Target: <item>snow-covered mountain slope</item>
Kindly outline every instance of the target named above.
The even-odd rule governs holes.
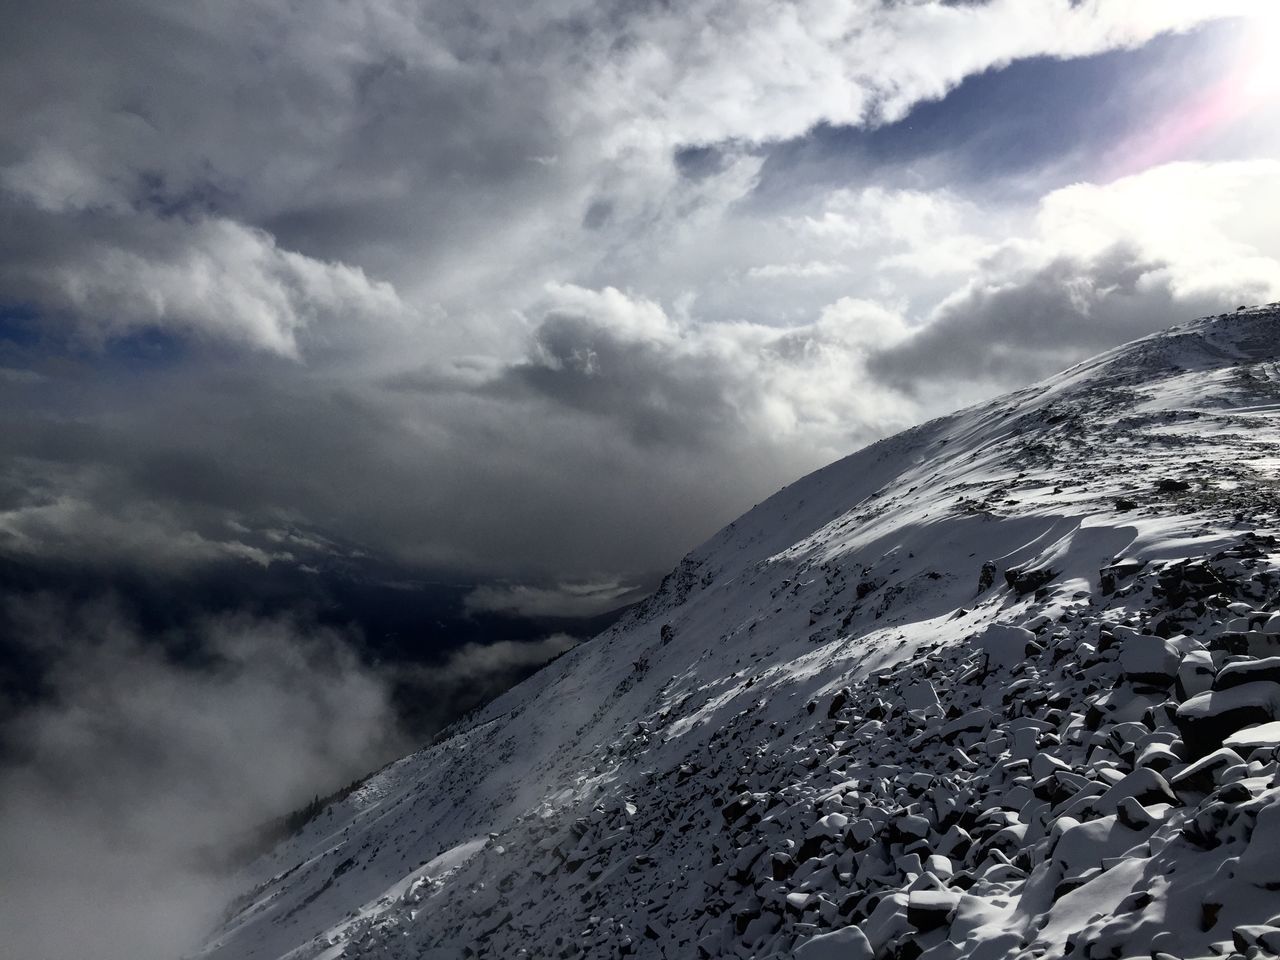
[[[1275,306],[1195,322],[1120,348],[1038,385],[885,440],[781,490],[688,556],[651,599],[625,621],[562,657],[423,750],[384,769],[251,869],[246,894],[202,955],[213,958],[669,957],[932,958],[1201,956],[1279,947],[1280,867],[1280,542],[1280,310]]]

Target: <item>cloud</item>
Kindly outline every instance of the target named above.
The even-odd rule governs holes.
[[[1081,256],[1093,255],[1116,243],[1130,243],[1146,255],[1168,265],[1168,281],[1175,293],[1184,297],[1228,295],[1237,298],[1269,299],[1280,293],[1280,226],[1271,218],[1254,216],[1254,211],[1280,202],[1280,160],[1261,159],[1218,163],[1169,163],[1104,184],[1076,184],[1052,192],[1041,201],[1037,224],[1041,242]]]
[[[12,556],[69,560],[106,569],[119,565],[169,573],[236,555],[250,562],[316,562],[316,550],[273,538],[270,531],[294,527],[357,548],[422,576],[443,570],[531,583],[652,576],[744,506],[809,468],[910,421],[915,412],[887,393],[863,389],[863,359],[873,346],[905,334],[898,314],[852,297],[835,303],[806,324],[789,327],[709,322],[623,291],[558,285],[543,293],[520,355],[505,363],[435,364],[373,383],[333,368],[286,364],[241,365],[234,371],[161,368],[115,381],[90,369],[60,368],[42,390],[77,399],[74,418],[13,409],[0,433],[0,547]]]
[[[535,640],[464,644],[436,663],[370,665],[355,655],[356,637],[293,614],[267,618],[241,613],[207,615],[166,631],[148,633],[108,597],[75,601],[48,591],[4,601],[3,615],[26,646],[48,665],[46,698],[6,717],[0,747],[0,918],[11,950],[24,957],[97,957],[103,960],[170,960],[195,948],[216,923],[237,882],[227,871],[258,851],[259,831],[278,818],[403,754],[416,744],[400,721],[406,716],[427,737],[580,642],[561,632]]]
[[[539,641],[502,641],[486,644],[470,643],[451,654],[443,666],[431,671],[427,681],[434,687],[470,687],[478,682],[490,686],[495,694],[506,687],[507,674],[521,672],[538,667],[573,648],[580,641],[566,634],[553,634]]]
[[[846,272],[849,268],[839,263],[815,260],[800,263],[768,264],[749,268],[748,277],[759,279],[792,278],[800,280],[837,276]]]
[[[23,955],[138,960],[173,957],[195,946],[214,922],[230,885],[212,864],[251,839],[255,828],[403,752],[386,682],[356,662],[342,636],[285,619],[266,621],[234,616],[207,621],[173,648],[199,649],[199,656],[185,663],[140,636],[108,603],[69,604],[29,601],[16,615],[27,624],[27,639],[53,659],[52,699],[10,721],[4,733],[9,763],[0,768],[0,879],[6,891],[0,917],[12,949]]]
[[[1160,279],[1161,264],[1145,259],[1130,247],[1118,246],[1090,258],[1061,257],[1017,280],[972,286],[945,303],[926,327],[908,340],[879,353],[872,365],[872,373],[911,392],[929,388],[933,379],[1001,384],[1025,382],[1049,375],[1108,346],[1170,325],[1171,318],[1203,314],[1221,307],[1221,300],[1179,301]]]
[[[294,358],[299,357],[299,338],[309,327],[385,323],[405,320],[410,313],[389,283],[371,281],[361,269],[338,263],[327,263],[280,248],[270,233],[216,217],[191,221],[140,216],[128,219],[80,215],[73,226],[52,221],[47,215],[23,211],[3,217],[8,227],[9,242],[0,244],[0,285],[8,297],[40,310],[47,325],[66,319],[78,335],[95,344],[142,329],[157,328],[208,339],[224,339]]]
[[[16,384],[1,444],[0,526],[11,554],[69,556],[166,568],[237,554],[249,562],[315,562],[312,551],[270,538],[268,531],[290,527],[314,532],[422,574],[444,570],[521,583],[644,579],[780,485],[867,442],[962,403],[1061,369],[1080,357],[1187,317],[1276,297],[1280,241],[1273,226],[1248,214],[1276,201],[1274,161],[1222,164],[1174,164],[1108,184],[1078,184],[1048,192],[1034,210],[985,208],[951,191],[844,188],[785,218],[719,212],[655,258],[649,276],[655,291],[554,282],[530,295],[502,352],[431,353],[408,326],[397,357],[312,353],[303,364],[279,364],[269,356],[228,369],[181,364],[118,377],[68,365],[41,368],[44,382]],[[800,264],[838,255],[850,269],[836,277],[751,276],[745,266],[778,263],[784,251]],[[70,416],[25,406],[55,396]],[[1177,221],[1164,209],[1171,194],[1184,199]],[[678,265],[700,274],[697,288],[687,286]],[[737,303],[750,303],[753,315],[733,317]]]
[[[34,370],[17,368],[7,368],[0,368],[0,380],[10,384],[25,385],[35,384],[43,382],[46,378]]]
[[[26,504],[0,513],[0,550],[12,555],[95,563],[124,564],[135,567],[166,569],[173,573],[193,566],[235,558],[264,567],[274,560],[293,560],[289,553],[271,553],[230,536],[219,539],[209,538],[188,527],[183,518],[144,502],[132,504],[113,515],[102,511],[100,504],[59,494],[52,501]]]
[[[596,111],[613,111],[623,116],[609,117],[614,150],[659,141],[701,145],[737,139],[759,142],[798,135],[820,122],[854,125],[902,117],[917,101],[939,98],[966,76],[1022,58],[1037,56],[1083,56],[1113,48],[1137,46],[1159,34],[1258,8],[1251,2],[1228,4],[1209,12],[1194,1],[1072,4],[1069,0],[1002,0],[981,4],[898,3],[785,4],[764,0],[734,6],[732,14],[709,0],[677,9],[649,5],[624,20],[623,44],[615,43],[599,76],[583,88]],[[689,20],[702,24],[702,29],[687,30]]]
[[[732,203],[750,187],[749,147],[801,134],[820,123],[864,125],[901,117],[917,102],[940,98],[966,77],[1025,57],[1081,57],[1254,9],[1248,0],[1206,7],[1188,0],[1137,3],[1004,0],[983,4],[752,1],[727,8],[711,0],[678,7],[622,2],[572,7],[481,3],[461,17],[447,4],[322,0],[301,16],[263,2],[183,9],[155,0],[131,0],[106,13],[60,0],[17,5],[0,48],[5,88],[15,92],[0,115],[0,223],[35,249],[3,251],[22,268],[0,272],[0,301],[25,302],[73,318],[82,333],[108,339],[148,325],[294,355],[301,331],[326,314],[357,325],[367,316],[430,317],[442,310],[476,336],[510,339],[512,314],[549,280],[568,278],[601,288],[592,271],[615,268],[638,234],[661,238],[688,225],[700,205]],[[437,328],[428,337],[436,351],[456,345],[452,332]],[[692,164],[707,149],[716,162]]]
[[[879,270],[928,276],[963,274],[977,268],[990,242],[970,232],[981,215],[974,203],[965,201],[946,190],[888,189],[877,185],[856,190],[841,188],[824,197],[821,213],[789,221],[801,243],[819,244],[848,258],[855,256]]]
[[[830,402],[862,408],[864,415],[850,422],[865,426],[875,404],[858,402],[852,395],[862,356],[873,346],[904,335],[899,317],[873,302],[845,299],[827,308],[815,322],[783,328],[747,323],[676,320],[649,301],[629,299],[613,288],[597,293],[561,286],[553,289],[553,303],[535,329],[528,358],[511,366],[501,382],[625,427],[639,445],[697,444],[705,448],[733,444],[766,431],[779,438],[809,433],[806,427],[830,420],[838,411],[817,409],[811,384],[817,379]],[[620,323],[623,313],[633,318]]]
[[[486,612],[513,614],[529,617],[589,617],[608,612],[640,598],[642,591],[635,586],[615,581],[606,582],[562,583],[550,588],[523,584],[486,584],[478,587],[466,596],[463,607],[469,612]]]
[[[936,380],[986,382],[994,388],[1022,383],[1053,373],[1107,347],[1162,329],[1182,319],[1229,310],[1242,303],[1270,302],[1280,297],[1280,228],[1249,213],[1255,204],[1267,208],[1280,202],[1279,163],[1270,160],[1219,164],[1172,163],[1106,184],[1076,184],[1050,193],[1041,201],[1032,235],[993,245],[979,274],[945,299],[912,336],[878,351],[869,366],[874,376],[912,392],[929,389]]]

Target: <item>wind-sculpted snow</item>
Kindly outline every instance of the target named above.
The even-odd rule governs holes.
[[[1280,310],[1263,308],[1196,322],[1116,350],[1046,382],[878,443],[783,490],[694,551],[633,616],[554,662],[422,751],[384,769],[253,868],[243,897],[206,951],[209,958],[667,957],[928,958],[1207,956],[1280,952],[1280,542]]]

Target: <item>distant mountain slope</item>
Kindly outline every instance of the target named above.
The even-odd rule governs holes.
[[[1038,385],[889,438],[785,488],[691,553],[645,605],[453,728],[442,741],[385,769],[251,869],[244,895],[203,955],[220,960],[290,957],[670,957],[929,958],[1199,956],[1280,947],[1280,794],[1275,757],[1280,725],[1280,310],[1273,306],[1194,322],[1120,348]]]

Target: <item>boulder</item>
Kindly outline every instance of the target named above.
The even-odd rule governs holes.
[[[1136,634],[1125,638],[1120,649],[1120,666],[1125,679],[1132,683],[1156,686],[1164,688],[1172,684],[1178,674],[1181,660],[1177,647],[1168,640],[1157,636]]]
[[[1177,690],[1179,697],[1185,700],[1212,689],[1215,671],[1212,655],[1206,650],[1196,650],[1187,654],[1179,665],[1177,679]]]
[[[1116,592],[1120,582],[1131,577],[1142,570],[1147,565],[1145,561],[1132,558],[1125,558],[1116,561],[1101,569],[1099,573],[1099,586],[1102,593],[1109,594]],[[1137,505],[1130,501],[1125,501],[1129,506],[1122,508],[1117,500],[1117,509],[1132,509]]]
[[[978,595],[989,589],[993,584],[998,567],[994,561],[985,561],[981,569],[978,584]]]
[[[1001,668],[1010,669],[1025,660],[1028,654],[1028,645],[1035,643],[1035,636],[1031,631],[1024,628],[1003,624],[992,624],[976,640],[977,645],[988,654],[988,668]]]
[[[1264,681],[1280,684],[1280,656],[1261,659],[1230,663],[1221,668],[1213,683],[1212,690],[1226,690],[1249,683]]]
[[[907,918],[907,908],[908,894],[901,892],[894,892],[885,896],[880,900],[862,928],[872,949],[877,952],[899,937],[911,931],[912,927]]]
[[[1186,768],[1173,777],[1170,784],[1175,791],[1189,791],[1195,793],[1208,794],[1219,784],[1222,772],[1243,762],[1242,758],[1233,750],[1225,747],[1209,754]]]
[[[1058,573],[1050,567],[1014,567],[1003,572],[1006,583],[1019,595],[1033,592],[1047,585],[1057,577]]]
[[[1280,720],[1244,728],[1226,738],[1224,746],[1244,755],[1255,749],[1266,747],[1275,747],[1280,746]]]
[[[909,893],[907,909],[907,922],[921,932],[927,932],[949,923],[953,917],[961,896],[958,892],[939,890],[916,890]]]
[[[1248,682],[1225,690],[1210,691],[1193,697],[1178,708],[1175,719],[1183,740],[1192,758],[1200,758],[1221,747],[1227,737],[1244,727],[1269,722],[1280,717],[1280,684],[1268,681]]]
[[[1255,886],[1271,891],[1280,890],[1280,856],[1276,856],[1280,848],[1280,802],[1273,801],[1258,813],[1256,824],[1244,853],[1240,856],[1236,873]]]
[[[1139,768],[1121,779],[1090,804],[1093,811],[1100,815],[1108,815],[1116,812],[1122,801],[1131,797],[1144,807],[1161,803],[1178,804],[1178,798],[1164,777],[1150,768]]]
[[[1268,954],[1276,955],[1280,950],[1280,928],[1269,924],[1262,925],[1249,925],[1237,927],[1233,930],[1233,944],[1237,952],[1241,954],[1248,954],[1251,948],[1260,950]]]
[[[994,714],[989,710],[983,707],[978,707],[944,725],[940,733],[943,740],[949,743],[953,743],[959,735],[966,732],[976,733],[985,730],[994,718]]]

